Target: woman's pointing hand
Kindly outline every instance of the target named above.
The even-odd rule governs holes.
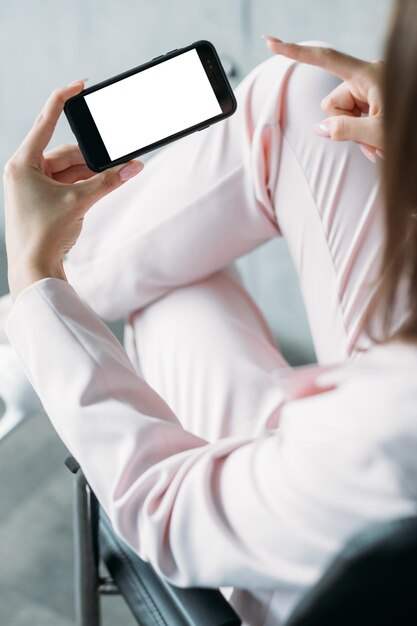
[[[383,138],[383,107],[381,91],[381,81],[383,62],[368,62],[326,47],[285,43],[271,36],[264,36],[269,50],[274,53],[282,55],[300,62],[318,66],[339,77],[343,82],[327,96],[323,100],[321,104],[323,111],[327,113],[329,117],[317,124],[313,129],[317,134],[338,141],[351,140],[365,147],[368,156],[376,154],[383,156],[384,143]]]

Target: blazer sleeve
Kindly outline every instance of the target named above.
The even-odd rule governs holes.
[[[19,294],[8,317],[5,330],[56,431],[81,465],[88,481],[111,520],[117,533],[145,560],[150,562],[157,572],[178,586],[227,586],[269,589],[313,584],[327,561],[347,535],[369,519],[369,483],[374,479],[377,489],[372,501],[372,511],[381,512],[378,497],[381,488],[374,464],[369,481],[362,472],[359,480],[366,485],[349,499],[349,488],[342,499],[339,492],[350,473],[343,474],[343,452],[334,448],[336,435],[331,432],[322,439],[315,430],[311,442],[296,415],[293,428],[283,425],[254,439],[231,437],[210,443],[185,430],[165,402],[136,373],[123,347],[102,321],[78,296],[71,285],[60,279],[46,278],[31,285]],[[393,490],[393,479],[383,466],[384,499],[388,488]],[[320,396],[299,401],[308,412],[309,402],[319,401]]]

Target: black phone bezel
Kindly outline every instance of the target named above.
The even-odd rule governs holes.
[[[199,40],[188,46],[168,52],[134,68],[89,87],[70,99],[65,103],[64,110],[66,116],[87,164],[93,171],[99,172],[151,151],[226,118],[236,112],[237,104],[234,94],[217,53],[212,43],[206,40]],[[84,96],[149,68],[188,51],[195,48],[205,70],[208,78],[222,110],[222,113],[190,127],[112,161],[107,151],[88,107],[85,101]]]

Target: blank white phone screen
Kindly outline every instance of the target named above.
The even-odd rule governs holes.
[[[223,113],[196,50],[193,49],[85,96],[85,100],[109,155],[112,161],[203,121]]]

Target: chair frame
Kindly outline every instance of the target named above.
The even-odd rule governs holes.
[[[120,591],[111,576],[103,577],[99,576],[99,565],[100,561],[98,539],[99,504],[86,479],[78,463],[72,456],[68,456],[65,463],[69,470],[74,474],[73,487],[73,518],[74,540],[75,609],[77,626],[100,626],[101,621],[100,604],[100,596],[115,595],[120,595]]]

